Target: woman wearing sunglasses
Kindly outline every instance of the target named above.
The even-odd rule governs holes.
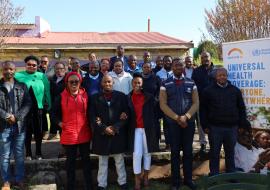
[[[52,112],[53,121],[60,127],[62,128],[62,133],[60,138],[60,142],[65,149],[66,154],[67,158],[66,161],[67,183],[66,190],[73,190],[77,189],[75,182],[75,172],[76,164],[77,150],[79,150],[83,166],[83,170],[85,183],[85,190],[92,190],[91,176],[90,159],[90,148],[91,132],[87,116],[87,112],[88,98],[86,91],[81,87],[82,80],[81,75],[76,72],[71,72],[66,75],[65,80],[66,87],[64,91],[55,99],[55,104],[53,105]]]
[[[16,72],[15,76],[16,80],[17,80],[26,84],[32,101],[32,106],[27,118],[26,137],[25,141],[26,149],[26,159],[31,160],[33,159],[32,155],[31,146],[32,134],[34,134],[36,145],[36,159],[41,160],[42,158],[42,153],[41,148],[43,131],[42,133],[42,115],[43,109],[49,110],[51,106],[50,88],[48,79],[43,73],[37,72],[37,68],[39,64],[39,59],[36,57],[31,55],[24,58],[25,66],[25,71]]]

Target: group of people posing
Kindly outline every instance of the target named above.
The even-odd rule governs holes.
[[[54,64],[52,71],[48,69],[49,61],[47,56],[43,56],[39,59],[32,55],[25,58],[25,70],[16,72],[15,64],[11,61],[3,61],[2,66],[3,77],[0,82],[0,134],[1,176],[3,180],[2,190],[9,190],[12,183],[21,189],[25,188],[23,183],[24,173],[24,159],[30,160],[43,158],[41,149],[43,134],[46,129],[46,113],[50,114],[51,125],[50,132],[55,135],[60,130],[60,143],[64,146],[66,156],[67,190],[76,190],[75,177],[77,150],[83,163],[84,185],[87,190],[93,189],[91,171],[90,152],[98,155],[99,163],[97,178],[99,190],[107,189],[108,161],[110,155],[114,158],[116,170],[118,176],[117,181],[121,189],[128,189],[127,178],[124,160],[124,153],[131,153],[133,157],[133,171],[135,175],[134,189],[139,190],[144,186],[149,186],[148,176],[151,164],[151,153],[159,151],[160,129],[160,120],[163,119],[163,124],[166,146],[171,152],[172,190],[178,190],[182,184],[196,190],[196,185],[192,182],[193,140],[195,129],[195,119],[200,127],[199,131],[204,136],[203,132],[208,133],[210,148],[210,175],[215,175],[219,173],[219,155],[223,144],[226,156],[226,172],[236,172],[235,160],[235,147],[239,130],[243,134],[252,130],[246,119],[246,112],[241,91],[227,80],[227,71],[223,68],[214,68],[209,52],[201,52],[201,65],[195,70],[190,56],[183,58],[173,58],[169,55],[158,56],[153,63],[149,52],[144,52],[143,63],[137,63],[136,55],[124,56],[124,47],[120,45],[117,49],[117,55],[109,59],[104,58],[98,61],[94,53],[89,54],[89,64],[81,66],[79,59],[70,56],[68,64],[60,61]],[[255,163],[259,170],[266,166],[269,161],[270,150],[266,149]],[[10,174],[10,158],[12,152],[15,160],[15,177],[13,181]],[[180,151],[183,151],[183,182],[180,176]],[[31,152],[31,142],[33,133],[36,144],[35,158]],[[206,143],[201,143],[203,150]],[[24,145],[26,148],[24,157]]]

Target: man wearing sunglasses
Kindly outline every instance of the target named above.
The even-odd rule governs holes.
[[[49,68],[49,59],[47,55],[43,55],[42,57],[41,55],[40,63],[37,70],[40,72],[44,73],[47,77],[49,79],[51,79],[52,78],[54,74],[54,70],[51,68]],[[48,110],[47,112],[47,107],[46,105],[43,111],[42,121],[43,121],[42,129],[43,131],[43,139],[46,140],[49,138],[48,125],[47,118]]]
[[[26,160],[32,160],[31,142],[32,136],[32,132],[35,138],[36,144],[36,159],[41,160],[42,158],[41,146],[42,142],[42,126],[43,122],[42,120],[43,110],[45,105],[47,106],[47,110],[50,110],[51,106],[50,86],[47,77],[42,73],[37,71],[37,67],[39,63],[39,59],[32,55],[25,57],[24,61],[26,65],[25,71],[20,71],[15,74],[15,79],[26,84],[29,91],[32,102],[32,106],[30,111],[26,119],[27,119],[26,138],[25,142],[26,146]]]

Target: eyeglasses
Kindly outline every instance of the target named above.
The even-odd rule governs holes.
[[[67,82],[70,84],[73,84],[78,85],[80,81],[78,80],[72,80]]]
[[[27,66],[30,67],[37,67],[37,64],[33,64],[27,63]]]

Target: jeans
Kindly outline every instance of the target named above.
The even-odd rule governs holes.
[[[99,164],[97,180],[98,182],[98,186],[106,188],[107,186],[108,167],[108,162],[109,156],[99,156]],[[126,173],[124,159],[124,155],[122,154],[112,154],[114,155],[110,155],[114,158],[118,178],[117,180],[119,185],[123,185],[126,184],[126,177],[127,179]]]
[[[20,133],[19,133],[17,125],[13,125],[8,128],[4,128],[2,133],[0,133],[0,145],[1,165],[1,174],[3,182],[8,182],[11,180],[10,169],[10,158],[12,153],[13,153],[15,161],[15,180],[16,182],[20,182],[23,180],[24,176],[24,149],[25,133],[23,129]]]
[[[82,162],[83,170],[85,185],[85,189],[87,190],[91,190],[92,188],[92,177],[91,173],[90,154],[90,143],[82,143],[84,144],[67,145],[63,145],[65,149],[67,158],[66,161],[67,182],[67,190],[76,190],[77,188],[75,183],[76,179],[75,171],[76,169],[76,165],[77,149],[79,149],[80,154]]]
[[[174,123],[173,123],[168,127],[170,127],[171,137],[171,165],[172,181],[172,185],[178,187],[179,187],[181,183],[180,174],[180,151],[182,148],[183,152],[183,165],[184,181],[187,182],[191,182],[192,180],[192,171],[193,151],[192,153],[193,148],[192,147],[195,129],[195,125],[194,121],[189,121],[187,127],[185,128],[181,128],[178,124]]]
[[[225,153],[225,158],[226,172],[235,172],[234,152],[234,148],[237,140],[237,126],[228,127],[224,127],[210,126],[209,140],[210,146],[210,160],[209,165],[210,171],[210,175],[216,175],[219,173],[220,153],[222,145],[223,145]]]

